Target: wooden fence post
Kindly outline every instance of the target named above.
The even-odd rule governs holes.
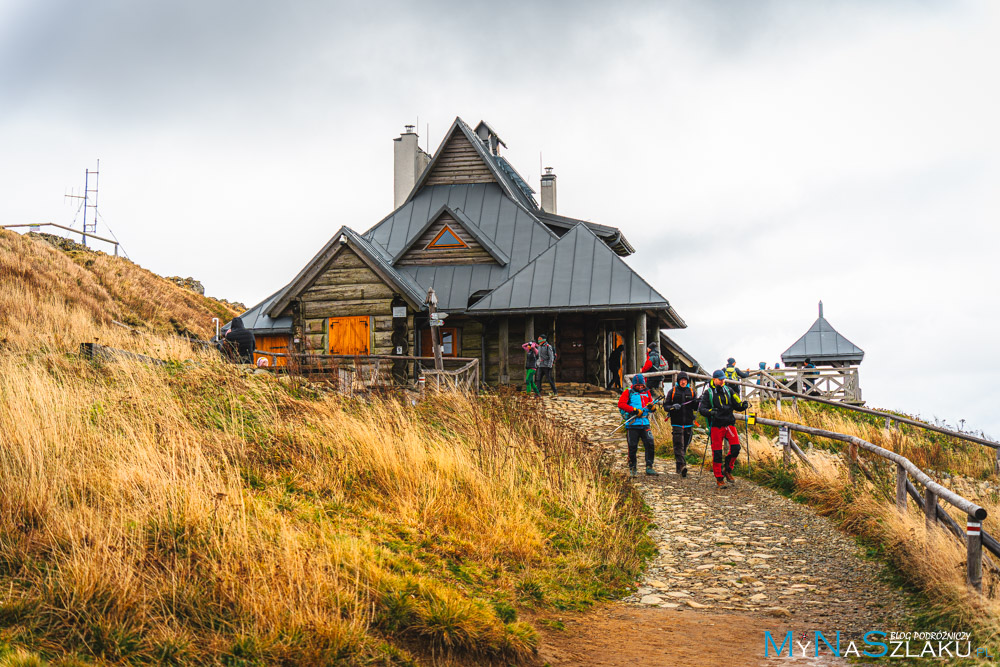
[[[858,457],[857,446],[853,443],[849,445],[849,459],[848,463],[849,475],[849,480],[853,485],[856,481],[856,469],[858,462]]]
[[[924,495],[924,502],[925,524],[927,531],[931,531],[936,522],[937,498],[933,491],[925,488]]]
[[[969,585],[973,587],[978,592],[982,593],[982,545],[981,522],[972,515],[967,515],[967,533],[966,537],[967,545],[967,578]]]
[[[1000,448],[995,448],[995,473],[1000,476]]]
[[[897,463],[896,478],[896,506],[899,511],[905,513],[907,501],[906,485],[907,477],[907,472],[901,463]]]

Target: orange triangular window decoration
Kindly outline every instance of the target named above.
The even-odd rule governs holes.
[[[427,245],[426,249],[468,248],[468,245],[464,242],[446,225],[431,242]]]

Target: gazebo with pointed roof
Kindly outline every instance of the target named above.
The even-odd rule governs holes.
[[[793,367],[802,366],[808,358],[817,366],[830,366],[835,367],[852,366],[860,364],[864,357],[864,351],[838,332],[824,317],[822,300],[818,305],[819,316],[807,332],[803,335],[780,356],[784,365]]]

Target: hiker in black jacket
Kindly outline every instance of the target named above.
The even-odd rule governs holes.
[[[682,371],[677,375],[675,384],[666,394],[664,402],[668,409],[672,428],[673,449],[677,473],[683,477],[687,476],[686,456],[693,434],[693,430],[698,402],[693,389],[690,385],[690,379],[686,372]]]
[[[710,426],[710,438],[713,455],[713,471],[716,478],[718,487],[726,487],[725,482],[735,483],[731,473],[741,449],[738,435],[735,425],[734,411],[745,411],[750,405],[741,399],[726,381],[726,373],[721,370],[716,370],[710,385],[702,394],[699,404],[699,412],[708,419]],[[730,453],[723,458],[723,439],[730,443]]]
[[[252,364],[255,347],[255,338],[253,333],[245,327],[241,317],[234,317],[229,330],[223,335],[222,348],[223,352],[234,362]]]

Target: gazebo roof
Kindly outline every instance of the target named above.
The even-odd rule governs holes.
[[[819,305],[819,317],[805,334],[801,337],[781,355],[782,361],[785,365],[804,362],[806,358],[810,358],[814,363],[825,362],[837,362],[860,363],[864,356],[864,351],[836,331],[833,327],[823,316],[823,306],[820,300]]]

